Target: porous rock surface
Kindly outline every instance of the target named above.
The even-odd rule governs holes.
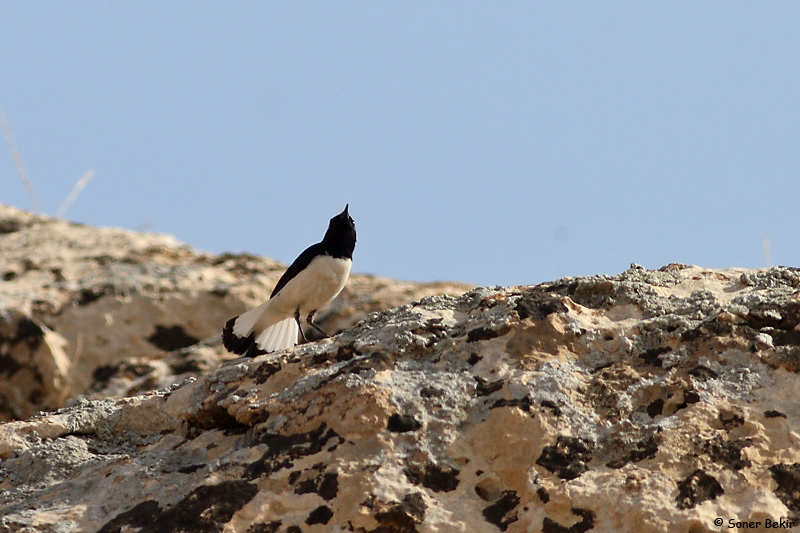
[[[112,228],[97,228],[41,216],[0,204],[0,421],[24,419],[41,410],[58,409],[80,394],[93,398],[118,397],[170,385],[181,379],[203,373],[234,357],[219,348],[197,348],[189,353],[182,349],[218,335],[226,320],[267,299],[286,265],[270,259],[246,254],[212,254],[199,252],[171,237]],[[332,333],[352,326],[371,311],[404,304],[427,295],[448,293],[459,294],[473,286],[459,283],[415,283],[355,274],[340,297],[316,319]]]
[[[733,519],[766,525],[766,520],[800,523],[800,378],[800,271],[790,268],[713,270],[674,264],[652,272],[635,265],[621,275],[568,278],[533,286],[476,288],[459,296],[430,296],[409,304],[372,313],[334,337],[256,358],[232,360],[162,389],[127,397],[77,400],[67,408],[0,425],[0,531],[385,532],[446,532],[721,531]],[[218,340],[212,339],[170,353],[177,361],[220,349]]]

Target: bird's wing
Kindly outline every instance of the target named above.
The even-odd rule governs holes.
[[[309,247],[300,254],[284,273],[279,280],[272,292],[270,298],[274,297],[284,286],[300,272],[307,267],[314,258],[320,254],[324,254],[325,250],[323,244],[320,242]]]

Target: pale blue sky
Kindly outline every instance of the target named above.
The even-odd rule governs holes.
[[[621,272],[633,261],[653,269],[674,261],[718,268],[765,266],[764,239],[770,237],[773,264],[800,265],[800,2],[393,2],[0,2],[0,102],[45,213],[54,214],[76,180],[91,168],[97,174],[65,215],[82,223],[168,232],[202,250],[258,253],[288,262],[323,235],[328,219],[349,203],[359,234],[353,271],[412,280],[461,280],[485,285],[535,283],[564,276]],[[27,208],[31,205],[5,142],[0,147],[0,202]]]

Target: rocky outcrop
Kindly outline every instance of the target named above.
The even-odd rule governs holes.
[[[126,395],[167,385],[218,366],[231,356],[221,349],[195,350],[189,359],[177,351],[219,334],[226,320],[267,299],[286,265],[266,258],[243,254],[211,254],[199,252],[171,237],[109,228],[96,228],[40,216],[0,204],[0,412],[0,420],[24,419],[39,411],[63,407],[68,400],[85,393],[92,397]],[[369,312],[403,304],[430,294],[459,294],[472,286],[458,283],[413,283],[355,274],[341,296],[316,319],[333,332],[351,327]]]
[[[530,287],[478,288],[459,296],[435,296],[370,314],[335,337],[274,354],[236,360],[160,390],[125,398],[81,400],[69,408],[0,426],[0,531],[234,531],[238,532],[393,531],[447,532],[718,531],[740,521],[756,531],[800,523],[800,423],[798,363],[800,352],[800,271],[788,268],[711,270],[674,264],[652,272],[635,265],[621,275],[569,278]],[[171,353],[173,360],[202,358],[201,352],[219,349],[216,339]]]

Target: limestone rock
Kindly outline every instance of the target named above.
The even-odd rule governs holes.
[[[0,420],[7,417],[19,419],[27,418],[43,408],[54,409],[64,404],[72,379],[72,361],[65,352],[66,342],[59,334],[19,312],[12,310],[1,310],[0,315],[0,336],[3,346],[0,350],[0,376],[12,379],[0,380]]]
[[[394,531],[447,532],[718,531],[736,522],[800,524],[800,377],[800,271],[790,268],[713,270],[672,264],[656,272],[635,266],[620,275],[564,279],[535,286],[478,288],[459,296],[433,296],[370,315],[335,337],[274,354],[231,361],[172,386],[130,398],[79,401],[76,406],[0,426],[0,531],[210,531],[251,532]],[[219,341],[211,340],[184,351],[214,351]]]
[[[96,228],[47,217],[0,205],[0,388],[0,420],[24,419],[37,411],[56,409],[82,393],[99,398],[115,392],[117,396],[149,390],[218,366],[223,361],[232,357],[220,348],[196,351],[203,355],[192,362],[176,361],[170,367],[168,354],[217,336],[226,320],[267,299],[286,266],[271,259],[244,254],[210,254],[197,251],[169,236],[142,233],[112,228]],[[471,285],[452,283],[429,284],[404,282],[355,274],[345,292],[316,320],[333,332],[350,327],[369,312],[398,305],[427,295],[465,292]],[[103,392],[111,380],[114,387]]]

